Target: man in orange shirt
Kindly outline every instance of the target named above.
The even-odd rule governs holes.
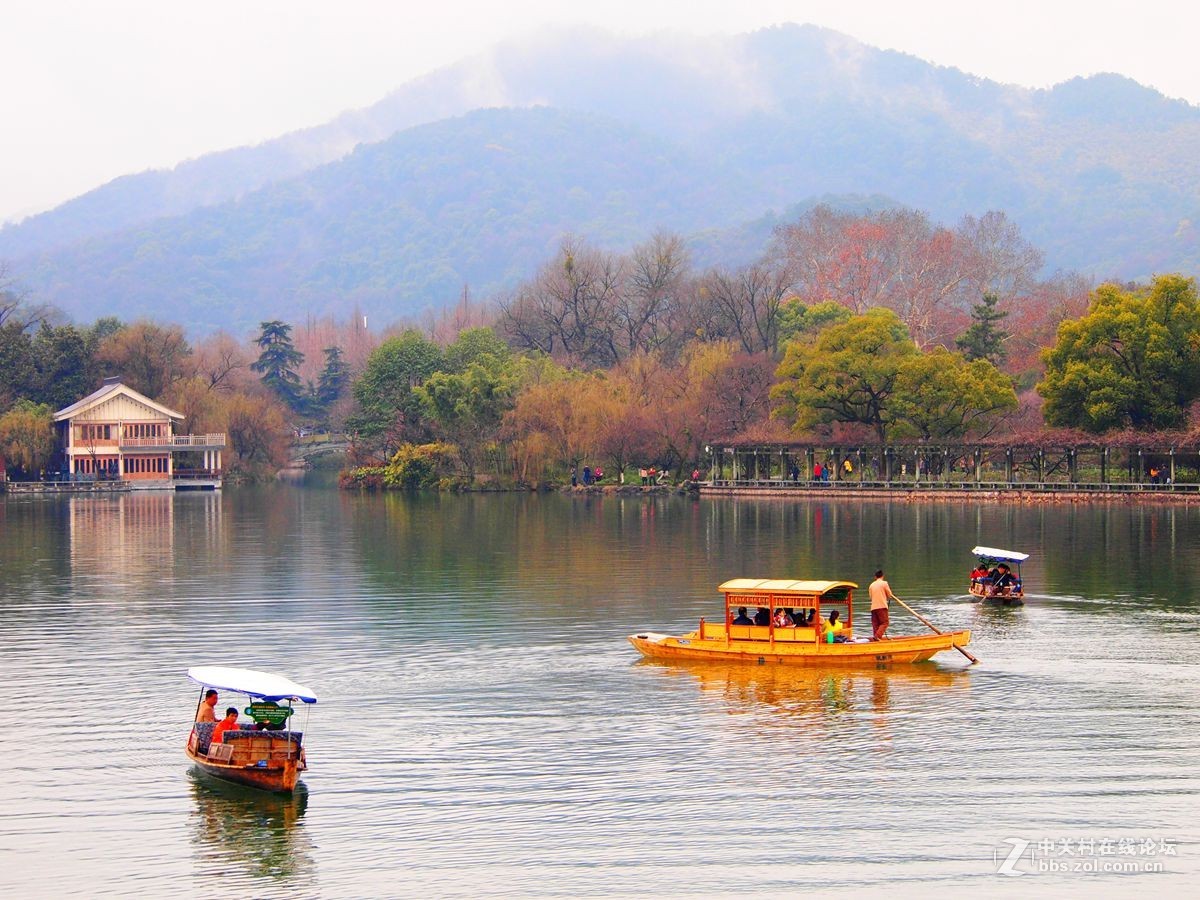
[[[238,729],[238,710],[232,706],[226,709],[226,717],[216,724],[213,730],[210,746],[217,746],[221,744],[223,734],[227,731]]]
[[[868,589],[871,603],[871,620],[873,639],[877,641],[885,640],[885,633],[889,625],[889,599],[896,599],[884,577],[884,570],[878,570],[875,574],[875,580],[870,584]]]

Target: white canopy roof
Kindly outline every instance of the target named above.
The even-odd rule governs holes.
[[[978,546],[972,550],[972,554],[981,557],[997,560],[1008,560],[1021,562],[1029,558],[1029,554],[1026,554],[1014,551]]]
[[[289,699],[300,700],[306,703],[317,703],[317,698],[311,690],[282,676],[254,670],[220,666],[190,667],[187,673],[190,678],[203,686],[240,693],[270,701]]]

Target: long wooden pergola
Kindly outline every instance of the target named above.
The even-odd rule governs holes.
[[[956,443],[952,442],[840,445],[812,442],[718,445],[709,446],[711,484],[718,486],[777,486],[821,483],[887,486],[966,486],[1010,487],[1034,485],[1108,488],[1126,486],[1186,491],[1200,489],[1200,446],[1114,446],[1097,443],[1064,445]],[[825,473],[820,480],[814,476],[818,464]]]

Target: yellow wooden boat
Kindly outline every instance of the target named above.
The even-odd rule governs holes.
[[[928,660],[938,652],[964,647],[971,641],[969,630],[889,637],[881,642],[853,634],[853,591],[859,586],[853,582],[734,579],[721,584],[718,589],[725,597],[725,611],[722,623],[707,623],[702,617],[697,630],[681,635],[646,632],[629,636],[630,643],[648,658],[672,660],[712,660],[816,666],[867,665],[882,667],[898,663],[914,663]],[[827,620],[821,610],[835,607],[845,627],[836,642],[829,642]],[[766,611],[767,624],[738,624],[734,612],[744,608]],[[777,615],[780,610],[805,624],[776,625]]]

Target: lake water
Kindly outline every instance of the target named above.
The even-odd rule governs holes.
[[[694,500],[677,497],[359,496],[321,487],[277,486],[218,493],[0,502],[0,754],[4,775],[0,839],[0,888],[6,896],[191,896],[370,897],[792,896],[801,893],[1006,895],[1191,891],[1200,868],[1200,508],[1168,506]],[[716,584],[733,576],[846,578],[863,584],[883,565],[897,594],[943,628],[971,627],[976,668],[955,653],[892,672],[640,663],[624,636],[639,630],[693,629],[700,615],[720,616]],[[284,799],[224,786],[194,772],[182,752],[199,692],[184,671],[203,662],[276,669],[315,689],[320,699],[305,730],[310,768],[296,797]],[[1027,607],[983,609],[961,595],[975,543],[1027,550]],[[893,634],[924,627],[894,608]]]

